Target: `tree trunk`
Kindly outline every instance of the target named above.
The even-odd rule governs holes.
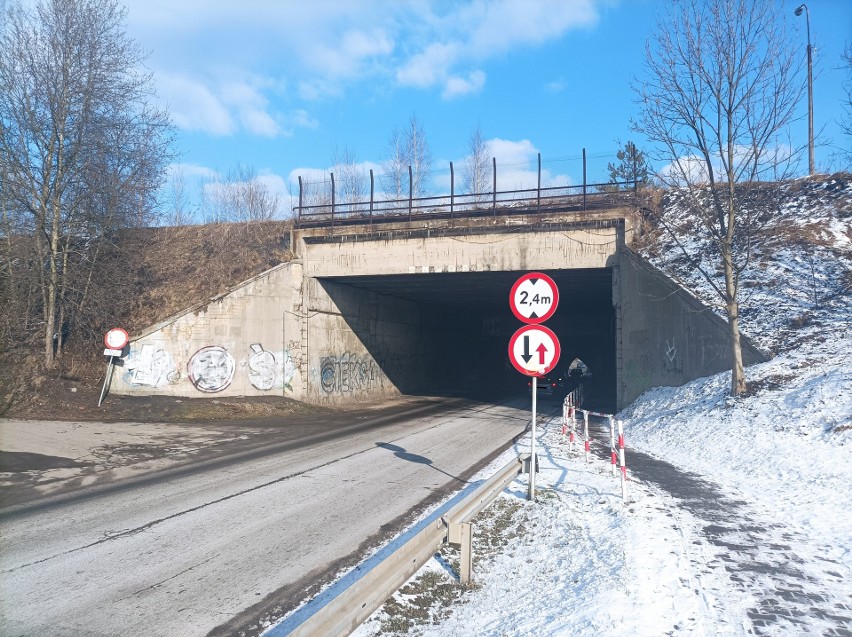
[[[726,309],[730,334],[732,358],[731,381],[730,396],[738,396],[744,393],[746,389],[739,325],[739,314],[738,303],[736,299],[736,283],[734,279],[734,270],[732,257],[729,250],[725,250],[723,254],[724,272],[726,288]]]

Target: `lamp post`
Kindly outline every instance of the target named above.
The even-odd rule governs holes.
[[[804,10],[806,16],[807,36],[807,59],[808,81],[808,107],[809,145],[809,175],[815,174],[814,148],[813,117],[813,89],[812,66],[812,48],[810,40],[809,17],[809,11],[807,5],[803,3],[794,10],[795,16],[800,16]]]

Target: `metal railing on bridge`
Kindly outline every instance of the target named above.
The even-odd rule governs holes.
[[[586,155],[584,148],[582,156],[583,179],[581,184],[542,185],[542,165],[540,152],[537,157],[536,186],[513,189],[498,189],[498,167],[496,158],[492,158],[491,189],[481,192],[456,192],[456,176],[453,161],[449,165],[450,192],[446,194],[423,196],[415,196],[415,177],[412,167],[408,165],[408,197],[377,196],[374,172],[369,170],[369,199],[350,201],[351,196],[340,199],[334,173],[330,173],[330,179],[322,182],[323,188],[316,188],[317,183],[309,184],[299,175],[298,204],[295,208],[297,227],[314,227],[418,220],[427,218],[444,219],[527,213],[564,212],[593,210],[634,204],[640,183],[637,179],[618,182],[588,182]]]

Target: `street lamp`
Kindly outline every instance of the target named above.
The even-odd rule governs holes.
[[[812,66],[812,48],[810,40],[809,17],[809,11],[807,5],[803,3],[794,10],[795,16],[800,16],[804,10],[806,16],[807,34],[807,58],[808,80],[808,112],[809,138],[809,171],[810,175],[815,174],[814,149],[813,116],[813,89]]]

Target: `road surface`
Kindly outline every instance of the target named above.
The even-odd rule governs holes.
[[[331,425],[318,419],[313,430],[303,422],[294,430],[272,428],[228,454],[78,490],[42,497],[0,509],[0,634],[69,636],[238,634],[279,616],[401,529],[418,511],[465,485],[465,479],[524,431],[530,417],[526,400],[496,405],[456,399],[414,401],[404,410],[357,412]]]

